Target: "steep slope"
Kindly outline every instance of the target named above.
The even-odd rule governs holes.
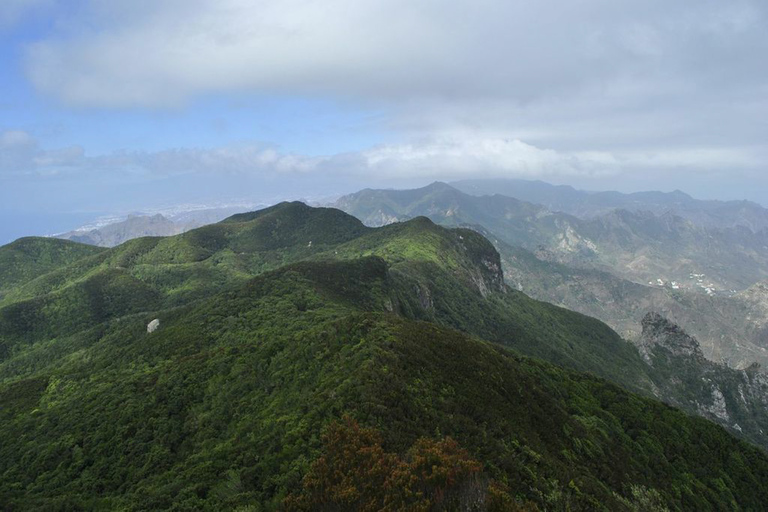
[[[103,462],[74,493],[81,497],[107,472],[116,483],[122,478],[133,479],[139,494],[176,497],[171,475],[183,473],[190,486],[199,479],[212,479],[197,463],[211,460],[215,443],[206,438],[184,446],[179,436],[191,436],[210,421],[215,432],[252,428],[254,417],[245,420],[207,402],[183,418],[183,425],[151,415],[153,406],[169,418],[207,394],[211,386],[231,385],[217,377],[221,354],[228,353],[233,365],[239,358],[239,343],[256,343],[254,359],[238,364],[238,378],[254,378],[250,385],[278,401],[259,412],[264,432],[271,432],[286,414],[296,414],[299,423],[278,432],[304,439],[332,414],[300,419],[313,410],[310,388],[324,390],[317,400],[337,396],[340,378],[364,379],[354,371],[364,360],[347,361],[340,373],[307,381],[299,373],[304,364],[326,357],[312,348],[317,339],[338,336],[339,344],[352,335],[335,324],[351,314],[368,313],[408,327],[383,337],[388,341],[371,349],[377,354],[424,320],[438,330],[437,337],[474,335],[526,355],[608,379],[626,388],[676,404],[692,414],[703,414],[697,385],[660,366],[646,364],[636,349],[599,321],[531,298],[504,285],[500,257],[490,242],[473,230],[443,228],[422,217],[374,230],[341,211],[288,203],[169,238],[141,238],[59,268],[10,292],[0,310],[0,385],[7,386],[9,401],[21,404],[9,440],[32,428],[34,411],[62,399],[69,405],[95,401],[81,413],[58,410],[34,437],[42,440],[24,456],[41,459],[35,468],[59,482],[77,477],[76,468],[65,474],[45,465],[47,450],[81,453],[83,443],[63,447],[51,440],[56,436],[68,435],[81,424],[96,430],[103,415],[115,415],[112,406],[138,400],[132,414],[145,419],[149,432],[129,422],[119,435],[111,430],[102,434],[113,444],[122,438],[129,453],[145,449],[131,444],[133,439],[175,438],[156,453],[117,475],[107,468],[116,461],[102,449],[89,460]],[[294,488],[308,460],[306,440],[289,449],[296,437],[276,438],[267,433],[270,445],[259,444],[260,453],[271,453],[251,481],[259,481],[258,499],[276,499],[283,489]],[[258,377],[258,360],[283,361],[278,349],[268,343],[277,339],[299,343],[297,368],[282,370],[274,382]],[[768,447],[766,418],[746,410],[737,430],[729,418],[712,417],[752,441]],[[147,468],[175,454],[194,458],[158,477]],[[182,380],[158,402],[136,398],[155,388],[158,380]],[[31,491],[56,495],[57,484],[36,482]],[[32,477],[8,466],[10,482],[29,482]],[[408,418],[434,399],[432,394],[414,400]],[[601,500],[615,491],[627,498],[627,489],[608,486],[612,491],[589,491]],[[713,374],[712,382],[723,390],[731,374]],[[5,446],[10,461],[22,456],[13,442]],[[477,378],[496,380],[490,368],[477,368]],[[368,378],[386,381],[389,365],[377,362],[383,372]],[[93,380],[92,368],[101,363],[103,374],[100,382]],[[158,318],[160,329],[147,336],[147,324]],[[688,494],[699,495],[712,484],[704,481]],[[59,428],[50,425],[68,415],[72,420]],[[655,490],[660,484],[648,480],[638,485]],[[176,499],[194,501],[194,489]],[[341,349],[332,359],[347,357],[349,349]],[[210,357],[216,359],[210,368],[199,367]],[[221,349],[221,343],[234,344],[233,352]],[[302,405],[300,411],[284,408],[295,402]],[[352,397],[350,403],[364,403],[369,398]],[[129,420],[111,416],[114,426]],[[375,334],[361,336],[361,340],[378,339]],[[171,422],[157,431],[155,422]],[[176,364],[191,368],[178,374]],[[335,413],[354,407],[340,404]],[[241,486],[234,480],[221,486]],[[359,389],[359,380],[347,385]]]
[[[300,203],[287,203],[256,212],[234,216],[222,222],[172,237],[137,239],[52,272],[11,291],[0,308],[0,358],[23,368],[37,367],[47,359],[37,355],[39,350],[55,345],[60,356],[75,352],[77,337],[111,319],[189,304],[240,285],[263,272],[296,261],[354,260],[371,256],[381,257],[389,266],[394,291],[380,307],[410,319],[425,320],[462,331],[542,359],[577,370],[591,372],[633,390],[685,405],[690,412],[697,413],[699,408],[678,398],[689,392],[668,384],[669,375],[659,375],[643,361],[635,348],[600,321],[533,299],[504,285],[500,256],[489,241],[474,230],[441,228],[424,217],[375,229],[365,227],[356,219],[336,209],[311,208]]]
[[[350,258],[378,255],[391,264],[391,272],[399,286],[398,305],[403,314],[413,318],[435,322],[470,333],[515,349],[525,354],[541,358],[579,370],[592,372],[636,390],[652,391],[653,386],[635,349],[605,325],[591,318],[533,299],[504,285],[499,254],[487,240],[476,232],[468,229],[445,229],[420,216],[407,222],[385,226],[337,247],[329,254],[318,257]]]
[[[99,322],[129,314],[186,304],[240,284],[264,271],[297,260],[355,259],[366,256],[380,256],[390,264],[399,286],[398,303],[389,305],[409,317],[433,321],[505,344],[525,353],[606,377],[631,388],[651,392],[652,385],[634,348],[600,322],[529,298],[504,286],[498,254],[487,240],[472,230],[440,228],[424,217],[378,229],[365,228],[357,219],[334,209],[314,209],[296,202],[242,215],[174,237],[137,239],[39,278],[10,293],[0,308],[0,357],[9,357],[39,342],[70,336]]]
[[[56,363],[15,377],[13,361],[0,364],[2,408],[0,415],[0,501],[12,509],[152,509],[205,510],[274,508],[290,493],[298,493],[311,462],[322,454],[321,427],[346,414],[380,431],[386,449],[401,454],[420,439],[454,438],[481,466],[483,477],[476,482],[479,492],[487,492],[489,477],[500,483],[509,509],[516,502],[543,509],[598,510],[635,510],[645,496],[673,510],[759,509],[768,499],[763,482],[768,476],[768,458],[763,452],[737,440],[713,424],[627,392],[607,382],[519,356],[456,331],[378,311],[396,307],[401,292],[397,276],[380,257],[367,257],[344,262],[303,262],[263,274],[244,285],[184,307],[129,316],[102,324],[69,340],[76,350],[71,357],[60,357],[54,344],[38,347],[37,359]],[[151,318],[160,318],[160,329],[149,335],[144,327]]]
[[[575,189],[569,186],[557,186],[539,181],[502,179],[500,180],[467,180],[450,183],[456,188],[466,193],[478,196],[500,194],[544,206],[549,210],[563,212],[582,218],[590,218],[600,216],[616,209],[621,209],[636,212],[648,211],[658,215],[670,212],[700,226],[719,229],[741,227],[757,232],[768,228],[768,210],[757,203],[746,201],[732,201],[698,200],[678,190],[668,193],[650,191],[625,194],[617,192],[589,192]]]

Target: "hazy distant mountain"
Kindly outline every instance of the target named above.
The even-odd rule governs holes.
[[[236,206],[201,208],[188,209],[183,206],[166,210],[166,214],[142,215],[130,215],[126,218],[109,219],[94,226],[88,226],[55,236],[55,237],[103,247],[114,247],[129,240],[145,236],[169,236],[179,234],[195,228],[221,221],[228,216],[249,210],[248,206],[240,205]]]
[[[634,212],[647,211],[657,214],[671,213],[705,227],[723,228],[744,227],[754,231],[759,231],[768,228],[768,210],[760,205],[749,201],[732,201],[698,200],[678,190],[667,193],[654,191],[625,194],[613,191],[594,192],[578,190],[570,186],[553,185],[540,181],[505,179],[493,180],[467,180],[450,183],[456,188],[471,195],[488,195],[499,194],[542,205],[550,210],[567,213],[583,218],[589,218],[603,215],[614,209],[622,209]]]
[[[66,239],[82,243],[104,247],[113,247],[131,239],[146,236],[168,236],[181,233],[189,229],[183,224],[178,224],[159,214],[151,216],[130,216],[125,220],[100,227],[86,230],[77,230],[58,235],[57,238]]]
[[[535,251],[540,258],[579,267],[605,270],[642,284],[651,283],[683,289],[697,289],[712,294],[741,290],[768,278],[768,231],[753,232],[743,227],[715,228],[698,225],[670,212],[658,215],[645,211],[612,210],[605,215],[584,219],[565,213],[551,211],[545,207],[498,194],[490,196],[475,196],[464,193],[444,183],[438,182],[423,188],[412,190],[365,190],[340,198],[334,205],[360,218],[364,223],[374,226],[423,215],[445,225],[481,225],[509,244]]]

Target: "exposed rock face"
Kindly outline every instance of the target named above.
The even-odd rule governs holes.
[[[674,356],[692,357],[696,359],[705,360],[697,340],[689,335],[681,328],[656,312],[650,312],[642,319],[642,334],[638,341],[638,347],[642,356],[648,363],[652,365],[651,354],[657,347],[661,347],[668,351]]]
[[[555,238],[556,247],[555,245],[557,251],[565,253],[584,252],[588,253],[593,252],[597,252],[597,247],[591,240],[581,237],[573,228],[569,223],[565,223],[564,231]]]
[[[147,333],[152,333],[156,331],[159,327],[160,323],[159,319],[153,319],[147,326]]]
[[[455,231],[454,235],[458,244],[469,259],[469,265],[465,265],[465,270],[470,283],[484,298],[493,293],[504,293],[506,289],[500,255],[493,245],[484,235],[483,230],[471,225],[464,225],[459,229]]]
[[[479,291],[482,296],[486,297],[493,292],[505,292],[503,274],[501,270],[500,263],[490,258],[481,258],[480,267],[474,271],[470,272],[470,279],[475,288]]]
[[[730,419],[725,398],[719,387],[716,384],[712,389],[712,400],[710,404],[702,404],[700,407],[701,415],[707,417],[713,416],[723,422],[728,422]],[[742,431],[739,427],[737,430]]]
[[[681,328],[660,314],[653,312],[645,315],[642,321],[643,332],[638,341],[638,348],[643,357],[654,369],[654,379],[660,398],[671,404],[697,413],[762,446],[768,446],[768,376],[760,370],[760,365],[755,363],[743,370],[738,370],[709,360],[704,357],[697,340],[689,335]]]
[[[427,286],[423,285],[417,285],[415,288],[416,293],[420,304],[423,309],[428,310],[434,309],[434,305],[431,292]]]
[[[403,218],[399,217],[395,215],[389,214],[381,210],[379,210],[367,217],[365,224],[371,227],[379,227],[402,221],[407,219],[407,217]]]

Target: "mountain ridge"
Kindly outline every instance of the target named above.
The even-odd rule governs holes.
[[[582,191],[567,185],[553,185],[540,181],[502,179],[500,180],[468,180],[452,182],[453,186],[467,193],[478,195],[497,193],[543,205],[551,210],[568,213],[584,218],[599,216],[613,209],[626,209],[632,211],[650,211],[656,214],[661,214],[668,211],[704,226],[715,228],[730,228],[741,226],[756,232],[768,228],[768,209],[757,203],[743,200],[720,201],[716,200],[699,200],[679,190],[668,192],[648,191],[644,192],[624,193],[612,191]]]

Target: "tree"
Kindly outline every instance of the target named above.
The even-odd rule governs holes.
[[[505,487],[491,480],[482,473],[482,465],[450,437],[439,440],[420,437],[403,456],[386,451],[383,447],[381,435],[376,429],[361,427],[352,417],[346,416],[341,421],[331,423],[322,436],[323,448],[321,455],[314,461],[304,478],[301,493],[289,495],[284,504],[288,510],[381,511],[409,510],[414,512],[440,510],[536,510],[535,506],[522,508],[507,493]]]

